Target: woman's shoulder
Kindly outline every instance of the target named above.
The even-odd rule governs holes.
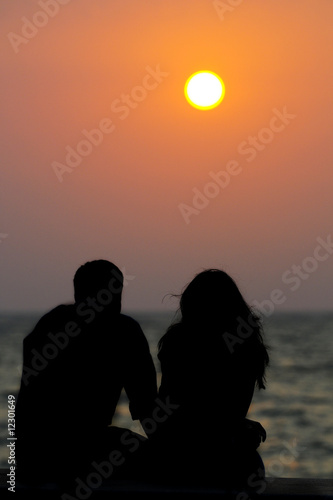
[[[170,349],[174,349],[175,346],[177,346],[177,350],[182,344],[183,342],[183,336],[184,331],[183,327],[179,322],[170,326],[166,332],[161,338],[158,345],[159,347],[159,355],[158,353],[159,360],[161,355],[166,351]]]

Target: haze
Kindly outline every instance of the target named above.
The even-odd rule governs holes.
[[[73,299],[72,278],[79,265],[99,257],[113,261],[131,277],[124,291],[124,310],[163,310],[177,307],[177,302],[164,295],[178,292],[202,268],[221,268],[232,274],[250,304],[270,300],[275,310],[331,310],[333,282],[332,213],[332,25],[333,3],[324,0],[240,2],[235,8],[228,2],[189,0],[144,1],[116,0],[12,1],[0,5],[1,49],[1,215],[0,219],[1,311],[45,310]],[[226,84],[225,100],[216,109],[201,111],[188,105],[183,92],[185,81],[193,72],[206,69],[216,72]]]

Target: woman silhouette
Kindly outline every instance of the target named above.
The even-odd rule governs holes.
[[[260,423],[245,419],[256,387],[265,389],[265,371],[269,361],[267,349],[263,341],[261,324],[259,319],[246,303],[233,279],[222,270],[210,269],[199,273],[188,285],[180,297],[180,320],[171,326],[160,340],[158,357],[160,361],[162,374],[159,396],[167,404],[180,405],[159,428],[154,437],[155,451],[159,458],[160,470],[164,477],[190,481],[194,479],[223,482],[247,482],[264,476],[264,466],[256,450],[267,435]]]

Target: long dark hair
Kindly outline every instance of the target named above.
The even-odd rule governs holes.
[[[194,278],[185,288],[180,296],[179,307],[180,319],[171,325],[164,336],[159,341],[158,348],[160,352],[169,333],[179,329],[190,331],[192,335],[202,335],[203,330],[207,336],[213,330],[224,337],[229,349],[229,354],[238,351],[255,353],[256,362],[256,383],[259,389],[265,389],[265,377],[266,369],[269,363],[268,346],[264,344],[262,324],[260,318],[245,301],[234,280],[224,271],[217,269],[208,269],[198,274]]]

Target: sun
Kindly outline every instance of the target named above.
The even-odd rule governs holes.
[[[185,96],[190,105],[198,109],[205,110],[214,108],[220,104],[224,97],[225,93],[225,86],[221,78],[215,73],[211,71],[198,71],[189,77],[185,84],[184,90]]]

